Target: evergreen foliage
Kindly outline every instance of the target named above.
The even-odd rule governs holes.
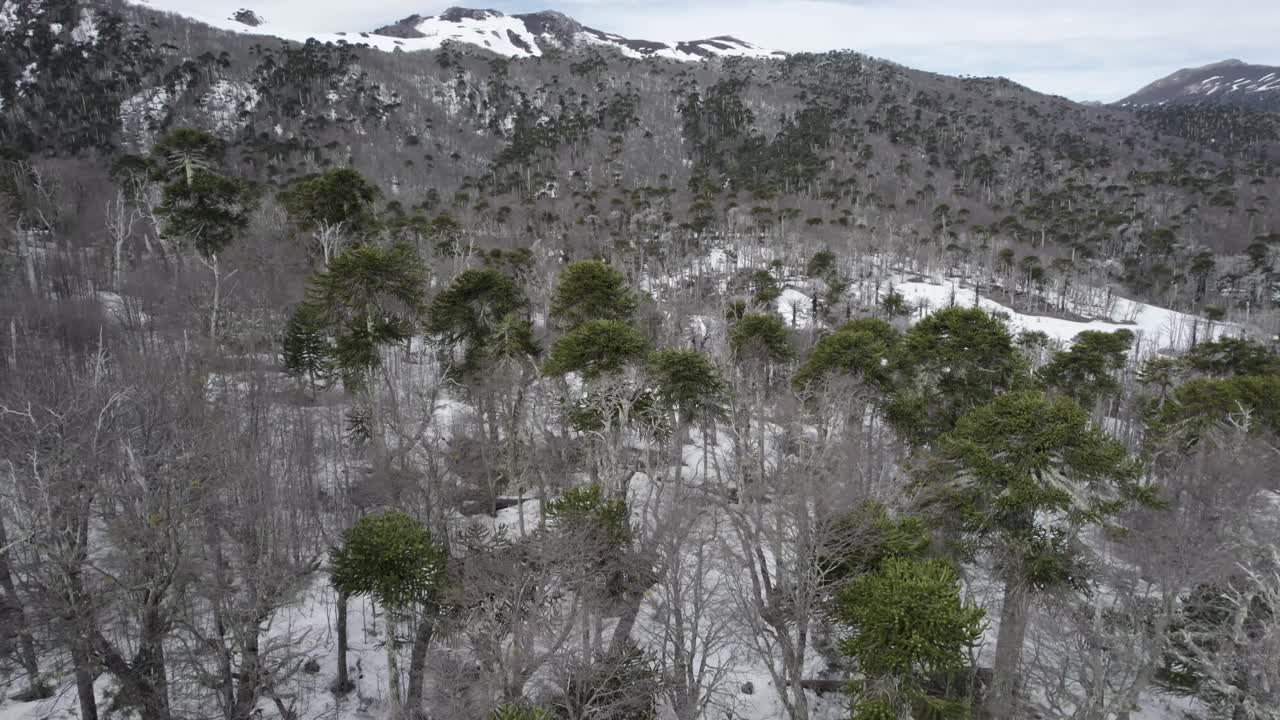
[[[900,434],[917,444],[926,444],[952,429],[960,418],[972,410],[987,404],[1001,394],[1026,381],[1026,362],[1013,346],[1010,334],[1003,323],[980,309],[952,307],[931,314],[912,327],[898,344],[893,366],[896,375],[893,395],[886,408],[886,417]]]
[[[642,358],[649,345],[638,331],[621,321],[600,319],[587,321],[576,326],[556,342],[542,370],[547,375],[564,375],[570,373],[579,373],[586,381],[621,371],[625,367]]]
[[[371,373],[381,365],[380,351],[382,347],[409,342],[424,307],[427,272],[412,249],[404,245],[382,248],[370,245],[349,247],[334,258],[328,269],[313,276],[309,282],[303,307],[295,311],[295,318],[300,312],[309,328],[327,327],[331,341],[329,352],[333,367],[349,390],[364,388]]]
[[[1119,390],[1119,383],[1113,374],[1124,367],[1127,353],[1133,344],[1134,336],[1132,332],[1124,329],[1111,333],[1085,331],[1076,336],[1070,349],[1054,353],[1052,359],[1036,373],[1046,386],[1076,400],[1083,408],[1091,408],[1100,397],[1111,395]]]
[[[522,315],[529,305],[523,291],[516,281],[496,267],[490,266],[465,270],[443,291],[432,300],[427,311],[425,331],[439,343],[449,349],[461,347],[463,351],[462,361],[450,363],[449,372],[456,377],[472,378],[482,371],[487,361],[536,356],[540,351],[528,319]]]
[[[1150,422],[1149,449],[1157,453],[1163,448],[1185,451],[1195,446],[1206,434],[1227,423],[1234,423],[1248,428],[1251,433],[1280,434],[1280,374],[1260,377],[1250,376],[1221,378],[1200,378],[1191,380],[1175,388],[1167,401],[1156,410]]]
[[[443,595],[446,579],[447,554],[425,527],[405,513],[392,511],[379,515],[365,516],[343,533],[342,542],[333,552],[331,575],[333,584],[351,596],[368,595],[384,608],[403,609],[416,605],[434,603]]]
[[[637,300],[627,284],[626,279],[619,271],[598,260],[586,260],[570,264],[560,274],[551,301],[550,316],[566,329],[572,329],[593,320],[604,320],[624,323],[631,322],[637,307]]]
[[[823,380],[833,375],[851,377],[882,396],[891,390],[893,379],[889,364],[894,355],[900,334],[886,322],[876,319],[863,319],[848,322],[820,340],[793,378],[793,383],[798,390],[818,391]]]
[[[706,354],[692,349],[666,349],[651,353],[648,359],[648,372],[655,385],[657,398],[663,405],[677,413],[682,422],[691,422],[698,419],[713,419],[723,416],[726,385],[714,363]]]
[[[843,653],[855,660],[860,677],[849,684],[853,699],[850,710],[852,720],[896,720],[903,717],[938,719],[968,718],[968,704],[965,700],[940,696],[930,689],[937,677],[955,674],[967,668],[967,650],[975,644],[982,632],[983,610],[961,600],[959,579],[948,562],[887,557],[874,572],[861,575],[840,593],[836,606],[838,619],[852,634],[840,645]]]
[[[765,362],[781,364],[790,360],[794,354],[789,331],[781,317],[771,313],[746,313],[729,328],[729,340],[731,351],[740,359],[753,359]]]
[[[981,549],[997,554],[1008,582],[1030,582],[1034,588],[1047,588],[1080,581],[1084,548],[1075,543],[1074,534],[1083,526],[1105,524],[1133,502],[1150,500],[1149,491],[1138,485],[1140,466],[1128,456],[1124,446],[1090,423],[1089,414],[1068,398],[1048,399],[1037,391],[1005,393],[961,418],[955,429],[939,438],[936,455],[919,480],[919,488],[941,526],[949,528],[966,553]]]
[[[379,193],[378,188],[352,168],[336,168],[317,175],[302,178],[294,182],[279,194],[279,198],[293,223],[301,230],[312,231],[321,228],[341,228],[355,237],[362,235],[371,229],[376,222],[371,208]]]
[[[1198,372],[1217,377],[1280,375],[1280,354],[1273,352],[1260,343],[1246,338],[1225,336],[1215,340],[1203,342],[1192,348],[1187,354],[1185,359],[1188,366]]]

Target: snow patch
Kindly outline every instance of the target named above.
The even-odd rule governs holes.
[[[208,115],[213,125],[213,131],[220,136],[230,136],[245,125],[241,115],[253,111],[259,100],[259,94],[253,86],[246,82],[219,80],[211,86],[199,103]]]
[[[90,8],[82,8],[79,20],[76,26],[71,33],[72,40],[78,44],[92,44],[96,42],[99,36],[99,31],[96,12]]]
[[[167,90],[161,87],[145,89],[133,96],[122,101],[120,108],[120,117],[123,137],[137,149],[145,149],[154,144],[161,123],[169,112],[170,95]]]
[[[1071,306],[1072,313],[1094,318],[1083,321],[1019,313],[987,297],[978,297],[978,307],[1004,318],[1014,331],[1040,331],[1058,343],[1069,344],[1075,336],[1084,331],[1112,332],[1126,328],[1135,334],[1134,350],[1139,357],[1166,350],[1182,350],[1189,347],[1193,336],[1206,340],[1234,332],[1234,326],[1222,323],[1211,323],[1204,318],[1110,295],[1108,299],[1087,308],[1078,303]],[[973,288],[962,288],[955,280],[936,284],[915,281],[898,283],[895,290],[926,313],[951,306],[972,306],[975,302]]]

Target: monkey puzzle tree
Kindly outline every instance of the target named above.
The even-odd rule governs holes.
[[[570,264],[560,274],[551,301],[549,315],[567,330],[592,320],[607,320],[625,323],[631,320],[637,308],[637,301],[621,272],[598,260],[586,260]]]
[[[889,361],[899,340],[899,333],[885,321],[877,319],[861,319],[848,322],[820,340],[793,379],[793,385],[801,392],[818,390],[821,383],[832,376],[846,376],[852,378],[878,394],[887,394],[892,384],[892,374],[889,369]]]
[[[392,719],[403,715],[397,654],[396,624],[399,614],[412,607],[423,606],[431,613],[442,597],[447,581],[447,555],[445,550],[419,522],[406,514],[392,511],[381,515],[365,516],[343,533],[342,544],[332,552],[331,580],[335,587],[350,596],[367,595],[383,607],[386,631],[385,644],[388,663],[388,686]]]
[[[840,644],[842,652],[855,660],[860,677],[849,684],[853,699],[850,716],[852,720],[897,720],[902,717],[948,719],[968,717],[967,701],[944,696],[931,688],[942,678],[967,668],[966,652],[981,635],[983,610],[961,599],[959,579],[951,565],[943,560],[924,561],[888,556],[875,571],[856,578],[838,594],[834,613],[839,622],[849,628],[852,634]]]
[[[163,219],[163,233],[187,242],[213,275],[214,283],[209,325],[211,337],[217,335],[223,278],[218,257],[245,228],[256,201],[251,187],[247,182],[221,174],[219,170],[225,148],[221,141],[204,132],[188,128],[179,128],[165,135],[152,150],[153,164],[164,184],[161,203],[155,212]]]
[[[644,356],[648,343],[636,329],[621,321],[600,319],[582,323],[560,338],[553,347],[543,369],[546,375],[563,375],[574,372],[579,373],[587,381],[620,371],[628,365]]]
[[[918,446],[927,444],[954,427],[957,420],[972,409],[985,405],[1002,392],[1016,386],[1026,375],[1026,363],[1015,349],[1010,334],[1003,323],[980,309],[952,307],[934,313],[913,326],[898,343],[893,365],[896,374],[895,390],[886,407],[886,418],[902,436]]]
[[[676,431],[673,437],[676,468],[676,483],[680,482],[683,466],[683,444],[692,422],[702,422],[704,448],[707,441],[707,423],[724,416],[726,385],[717,368],[706,354],[692,349],[665,349],[650,354],[648,361],[648,373],[655,386],[657,399],[670,412],[674,414]]]
[[[934,510],[935,520],[965,557],[984,552],[994,559],[1004,590],[988,709],[995,720],[1009,720],[1016,716],[1015,694],[1029,607],[1034,593],[1083,581],[1087,549],[1078,539],[1084,528],[1103,526],[1132,502],[1150,500],[1149,491],[1139,485],[1140,467],[1119,443],[1089,423],[1089,414],[1067,397],[1050,400],[1037,391],[1006,393],[959,419],[954,429],[937,439],[934,456],[921,470],[915,486],[925,507]]]
[[[788,361],[794,356],[794,350],[791,345],[790,334],[783,319],[774,313],[746,313],[729,328],[729,343],[734,355],[740,359],[751,359],[779,365]]]
[[[363,177],[358,171],[348,168],[337,168],[318,175],[308,176],[296,181],[278,195],[293,224],[301,231],[312,233],[321,251],[323,263],[326,268],[340,246],[344,236],[359,237],[369,232],[377,223],[371,208],[379,193],[378,188]]]
[[[382,365],[381,352],[385,346],[409,342],[425,304],[426,271],[412,249],[404,245],[382,248],[366,245],[348,248],[334,258],[328,269],[313,276],[309,283],[305,300],[295,311],[291,324],[298,333],[286,335],[285,360],[294,359],[289,371],[302,375],[313,369],[318,334],[322,331],[328,335],[326,368],[331,367],[346,389],[359,397],[363,405],[351,413],[352,433],[355,438],[380,440],[376,407],[377,393],[374,387],[374,375]]]
[[[1037,375],[1045,385],[1074,399],[1084,408],[1091,409],[1100,397],[1113,394],[1119,390],[1119,384],[1113,376],[1114,372],[1123,368],[1126,362],[1126,354],[1131,348],[1135,338],[1131,331],[1122,329],[1111,333],[1084,331],[1076,336],[1070,349],[1056,352],[1048,363],[1037,371]]]
[[[313,392],[330,384],[332,378],[333,364],[329,334],[323,318],[315,306],[303,303],[294,310],[287,322],[282,342],[282,360],[287,374],[305,381]]]
[[[428,334],[450,351],[462,347],[461,361],[451,355],[446,361],[449,374],[455,377],[471,377],[483,371],[487,360],[505,357],[534,356],[538,351],[529,322],[520,315],[528,304],[523,291],[514,279],[495,267],[471,268],[460,274],[447,288],[433,299],[428,308],[425,329]]]

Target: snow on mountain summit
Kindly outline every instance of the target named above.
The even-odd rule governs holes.
[[[243,8],[225,18],[194,17],[200,21],[225,30],[274,36],[289,40],[348,41],[388,51],[415,51],[436,49],[449,42],[473,45],[507,57],[539,57],[550,51],[562,51],[591,46],[607,47],[633,58],[657,57],[683,61],[695,61],[718,57],[770,57],[784,55],[726,35],[693,40],[659,41],[634,39],[588,27],[559,12],[547,11],[510,15],[491,9],[452,7],[437,15],[431,16],[415,14],[369,31],[321,33],[283,27],[249,8]],[[153,0],[152,6],[163,4],[163,0]]]
[[[1117,104],[1122,107],[1136,107],[1195,104],[1217,104],[1243,106],[1275,111],[1280,110],[1280,67],[1251,64],[1237,59],[1230,59],[1195,68],[1185,68],[1146,86]]]

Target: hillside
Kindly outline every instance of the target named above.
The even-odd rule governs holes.
[[[0,0],[0,720],[1083,720],[1275,720],[1280,703],[1280,454],[1280,142],[1268,112],[1218,106],[1110,107],[1078,104],[1000,79],[945,77],[851,51],[778,55],[726,36],[691,42],[631,40],[627,28],[590,29],[557,12],[510,15],[462,7],[318,38],[249,9],[205,22],[119,0]]]
[[[129,5],[98,6],[51,0],[43,4],[9,3],[0,99],[4,104],[0,140],[22,154],[143,152],[163,129],[184,124],[210,128],[253,159],[246,171],[273,186],[333,164],[351,164],[394,191],[403,207],[448,212],[470,230],[501,238],[529,234],[575,245],[604,235],[637,239],[746,231],[782,240],[801,234],[821,240],[861,232],[936,251],[977,253],[1005,242],[1020,246],[1048,277],[1062,258],[1073,258],[1072,270],[1166,302],[1189,302],[1185,270],[1198,252],[1240,254],[1275,228],[1277,140],[1271,132],[1235,133],[1219,153],[1194,122],[1164,123],[1119,109],[1077,105],[996,79],[958,79],[919,72],[851,52],[772,59],[712,58],[692,63],[632,57],[586,42],[557,57],[507,58],[458,42],[432,52],[379,52],[346,42],[297,44],[215,29]]]

